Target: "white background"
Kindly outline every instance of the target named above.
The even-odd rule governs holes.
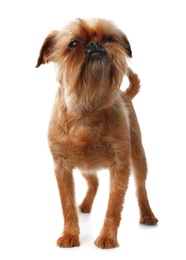
[[[185,208],[186,192],[185,186],[186,164],[186,122],[186,91],[185,71],[186,67],[186,21],[184,1],[178,0],[144,1],[102,1],[98,0],[88,1],[77,0],[27,1],[7,1],[0,2],[0,159],[0,259],[6,260],[13,259],[67,259],[71,258],[86,259],[144,259],[186,259],[186,212]],[[95,247],[93,243],[97,236],[102,225],[107,205],[109,176],[107,171],[99,172],[100,186],[91,215],[80,215],[81,241],[81,247],[70,249],[59,249],[55,244],[56,240],[62,231],[63,221],[55,177],[53,173],[53,164],[47,142],[47,128],[56,89],[55,73],[52,65],[45,65],[35,70],[39,50],[46,35],[53,29],[59,29],[67,22],[77,17],[87,18],[92,17],[101,17],[111,19],[126,33],[132,46],[133,54],[131,65],[140,76],[142,85],[141,92],[134,100],[134,104],[141,127],[144,145],[148,161],[149,171],[147,187],[152,208],[159,221],[158,227],[146,227],[138,225],[139,215],[135,195],[134,184],[131,178],[125,201],[121,224],[118,233],[120,247],[112,250],[102,250]],[[74,171],[77,203],[80,203],[86,190],[85,182],[78,171]]]

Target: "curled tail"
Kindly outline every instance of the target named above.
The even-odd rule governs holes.
[[[125,93],[130,97],[128,98],[132,99],[136,96],[140,89],[140,80],[137,74],[133,72],[131,68],[128,68],[128,75],[129,83],[130,83],[128,88],[125,91]]]

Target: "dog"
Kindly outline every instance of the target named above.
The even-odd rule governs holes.
[[[90,213],[98,186],[98,179],[96,173],[99,169],[109,169],[110,175],[110,188],[108,206],[103,226],[98,237],[94,242],[97,247],[108,249],[119,246],[117,238],[117,232],[120,222],[124,198],[127,189],[131,166],[133,171],[136,187],[136,191],[140,214],[140,224],[155,225],[158,221],[151,210],[148,199],[145,184],[147,173],[147,166],[145,153],[142,144],[140,129],[136,115],[131,101],[140,89],[140,81],[138,77],[127,64],[127,60],[132,57],[132,50],[126,35],[111,21],[97,18],[91,19],[76,19],[68,24],[60,31],[54,30],[46,37],[40,51],[36,67],[52,61],[56,66],[59,85],[49,126],[48,137],[50,150],[54,161],[55,173],[59,190],[64,220],[64,229],[57,242],[58,247],[72,247],[80,245],[79,235],[78,212],[76,207],[73,174],[73,169],[78,168],[87,181],[88,189],[84,199],[78,208],[84,213]],[[124,76],[129,78],[129,86],[124,93],[120,87]]]

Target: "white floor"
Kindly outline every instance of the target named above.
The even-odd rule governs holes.
[[[186,50],[184,1],[154,1],[152,5],[149,1],[130,1],[120,8],[120,1],[109,2],[105,8],[105,1],[93,4],[85,3],[81,0],[64,3],[64,1],[32,1],[28,3],[22,0],[5,2],[0,4],[1,47],[0,60],[1,71],[0,82],[0,230],[0,259],[6,260],[15,259],[49,259],[53,260],[74,258],[83,259],[124,259],[128,260],[141,259],[145,260],[170,259],[186,260],[185,242],[186,232],[186,194],[185,183],[186,167],[185,160],[186,134],[185,72]],[[112,250],[102,250],[95,247],[93,243],[99,233],[103,222],[107,204],[109,176],[107,170],[99,172],[100,186],[91,214],[80,214],[79,219],[81,231],[81,246],[73,249],[61,249],[55,246],[56,241],[62,230],[63,220],[56,182],[53,172],[53,164],[47,143],[47,128],[56,89],[55,73],[52,65],[41,66],[38,70],[34,68],[43,38],[53,29],[57,29],[70,20],[76,17],[93,17],[98,16],[113,19],[126,33],[131,43],[134,58],[131,60],[131,64],[139,74],[142,82],[141,92],[134,100],[134,104],[141,127],[144,145],[148,161],[149,171],[147,186],[151,206],[159,221],[157,227],[146,227],[138,224],[139,216],[133,181],[131,177],[125,201],[121,224],[118,231],[118,238],[120,247]],[[75,171],[74,175],[76,184],[77,204],[81,202],[86,190],[86,184],[79,172]]]

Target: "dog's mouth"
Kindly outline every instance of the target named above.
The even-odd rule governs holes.
[[[91,59],[100,59],[108,57],[107,56],[107,54],[105,50],[101,50],[97,51],[91,51],[87,53],[88,58]]]
[[[107,58],[107,53],[105,49],[103,48],[99,42],[92,42],[88,44],[87,49],[87,58],[93,60],[98,60],[102,59],[106,60]]]

